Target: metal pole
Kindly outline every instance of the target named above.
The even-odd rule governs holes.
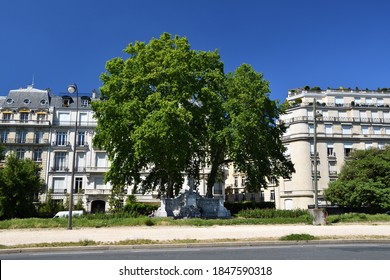
[[[318,209],[318,191],[317,172],[317,118],[316,103],[316,99],[314,98],[313,106],[314,126],[314,134],[313,138],[314,152],[314,163],[313,161],[314,167],[314,203],[315,209]]]
[[[69,205],[68,224],[68,230],[72,230],[72,223],[73,201],[74,188],[75,180],[76,158],[77,136],[78,120],[77,122],[78,116],[78,90],[76,84],[74,84],[68,87],[69,94],[70,93],[76,93],[76,110],[75,127],[73,143],[73,151],[72,166],[71,181],[71,185],[69,201]]]

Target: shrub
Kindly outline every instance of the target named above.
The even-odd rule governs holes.
[[[289,234],[291,235],[284,236],[280,238],[280,240],[285,241],[302,241],[314,240],[319,239],[314,236],[309,234]]]
[[[240,211],[248,209],[274,209],[275,207],[275,203],[273,202],[259,202],[245,201],[243,202],[225,202],[224,206],[230,211],[232,215],[238,214]]]
[[[131,215],[135,217],[146,215],[148,215],[154,211],[158,210],[158,206],[154,204],[150,204],[142,203],[136,201],[136,197],[134,195],[130,195],[127,200],[125,205],[123,208],[123,212]]]
[[[266,209],[247,209],[245,210],[241,210],[238,214],[238,216],[246,218],[266,218],[264,219],[271,218],[291,218],[306,217],[310,217],[310,214],[305,210],[288,210]]]

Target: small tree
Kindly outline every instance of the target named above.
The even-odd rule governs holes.
[[[351,154],[351,159],[346,162],[341,171],[339,177],[336,181],[329,184],[329,188],[324,192],[327,200],[338,205],[356,208],[363,207],[368,207],[378,209],[386,210],[390,209],[390,147],[386,147],[386,149],[382,150],[375,148],[364,150],[354,150]]]
[[[0,169],[0,219],[24,218],[32,216],[36,214],[34,203],[37,199],[39,191],[43,188],[44,183],[39,174],[40,174],[41,168],[31,160],[28,159],[24,160],[19,159],[13,154],[6,157],[6,164],[4,168]]]

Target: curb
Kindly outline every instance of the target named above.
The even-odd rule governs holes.
[[[18,248],[6,249],[0,249],[0,255],[5,254],[32,253],[45,252],[53,250],[63,252],[78,250],[90,251],[103,250],[107,251],[112,250],[120,250],[124,249],[133,250],[145,249],[186,248],[199,248],[222,247],[249,247],[272,246],[287,246],[318,245],[347,244],[379,243],[390,243],[390,239],[358,239],[354,240],[348,239],[323,239],[325,240],[291,241],[248,241],[226,242],[191,243],[169,244],[121,245],[108,245],[86,246],[77,246],[55,247]]]

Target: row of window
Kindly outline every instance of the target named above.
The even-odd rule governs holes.
[[[359,114],[360,119],[368,119],[366,118],[379,119],[381,118],[386,119],[390,119],[390,111],[379,111],[365,110],[361,110],[360,109]],[[339,118],[343,119],[348,117],[348,111],[332,111],[322,110],[321,113],[322,117],[326,119],[331,117],[335,118]],[[313,117],[313,113],[312,109],[307,111],[307,116],[309,117]]]
[[[43,151],[42,149],[34,149],[32,152],[32,160],[37,162],[41,162],[42,161],[42,157]],[[26,150],[21,148],[22,149],[16,149],[15,152],[16,157],[21,160],[26,159],[25,154],[26,156]],[[4,151],[3,153],[5,153]]]
[[[260,191],[259,194],[259,196],[256,195],[256,193],[239,193],[237,189],[235,189],[233,195],[227,197],[227,200],[242,201],[254,201],[259,200],[257,201],[264,202],[265,200],[265,195],[264,191]],[[275,201],[275,192],[274,190],[270,190],[270,195],[269,197],[270,201]]]
[[[19,114],[19,118],[20,122],[28,122],[29,120],[30,113],[26,112],[20,112]],[[4,112],[2,118],[3,122],[11,121],[13,116],[13,114],[9,112]],[[37,121],[43,121],[47,120],[47,114],[37,114]]]
[[[0,142],[3,143],[10,143],[10,142],[22,144],[28,142],[27,140],[27,136],[28,132],[25,130],[21,130],[16,132],[16,138],[11,140],[10,138],[9,140],[9,131],[7,130],[1,130],[0,133]],[[56,135],[56,140],[54,144],[54,145],[61,146],[67,146],[68,144],[68,133],[66,132],[57,132]],[[86,132],[84,131],[78,131],[77,140],[77,144],[78,146],[82,146],[86,145]],[[41,143],[45,143],[45,141],[43,137],[45,132],[41,131],[36,131],[34,135],[33,143],[37,144]]]
[[[69,168],[68,161],[68,153],[66,152],[58,151],[60,152],[55,152],[54,157],[54,162],[53,171],[65,171]],[[108,167],[108,162],[107,158],[106,153],[96,153],[95,164],[96,168],[104,168]],[[81,152],[79,152],[76,156],[76,169],[79,171],[83,171],[86,166],[86,154]]]
[[[361,134],[367,135],[369,134],[373,134],[380,135],[384,133],[387,135],[390,135],[390,126],[384,126],[386,127],[379,126],[375,126],[361,125],[360,128]],[[345,135],[347,135],[352,134],[352,130],[353,126],[351,125],[341,125],[341,133]],[[330,134],[334,133],[333,128],[333,124],[325,124],[325,132],[326,134]],[[309,124],[309,133],[312,134],[314,133],[314,124]]]
[[[68,141],[68,133],[64,131],[61,131],[56,133],[56,140],[54,144],[54,145],[59,146],[67,146],[69,142]],[[77,137],[77,141],[76,145],[81,146],[87,145],[86,144],[86,132],[84,131],[78,131]]]

